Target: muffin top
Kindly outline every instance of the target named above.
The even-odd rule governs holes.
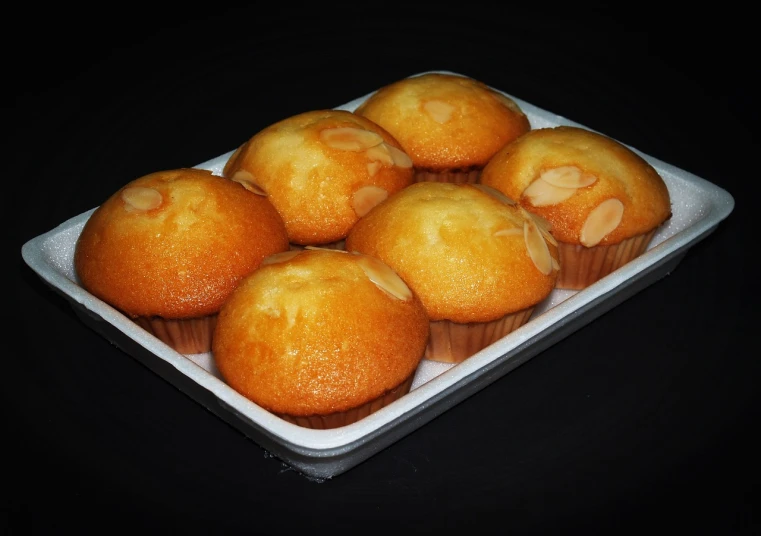
[[[133,180],[117,191],[94,211],[83,227],[75,248],[74,261],[76,273],[85,289],[130,316],[157,316],[174,319],[200,317],[218,312],[222,303],[243,277],[257,268],[264,257],[289,248],[284,222],[267,198],[248,191],[242,185],[200,169],[182,168],[155,172]]]
[[[513,100],[481,82],[465,76],[434,73],[429,73],[403,79],[379,89],[356,109],[355,113],[373,121],[389,131],[399,142],[418,170],[436,171],[473,169],[483,167],[494,154],[504,145],[530,129],[529,119]]]
[[[379,201],[413,182],[412,162],[391,134],[370,120],[344,110],[316,110],[289,117],[265,128],[254,135],[229,158],[223,170],[224,176],[254,183],[264,190],[283,218],[292,243],[300,245],[321,245],[342,240],[357,220]]]
[[[421,182],[412,185],[390,197],[375,207],[355,225],[346,240],[346,249],[374,256],[391,266],[421,299],[431,320],[449,320],[460,323],[490,321],[537,304],[551,293],[558,273],[558,255],[555,243],[541,222],[498,192],[480,185],[432,182]]]
[[[237,391],[269,411],[296,416],[323,415],[353,408],[379,397],[399,385],[413,374],[423,356],[429,332],[429,324],[422,304],[405,283],[387,266],[374,258],[338,250],[308,248],[274,255],[264,261],[261,267],[243,281],[222,308],[213,339],[213,355],[217,366],[226,382]]]
[[[480,182],[496,189],[516,200],[528,210],[541,216],[549,222],[553,236],[561,242],[589,247],[614,244],[631,237],[649,232],[671,217],[671,206],[669,192],[663,179],[647,161],[626,146],[608,137],[583,128],[568,126],[534,129],[507,145],[495,155],[482,172]]]

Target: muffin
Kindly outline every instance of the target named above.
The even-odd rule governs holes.
[[[355,113],[374,121],[392,134],[412,160],[417,181],[476,182],[480,171],[495,153],[506,144],[531,129],[528,118],[513,100],[479,81],[461,75],[428,73],[404,79],[383,87],[374,93],[356,109]]]
[[[557,283],[557,288],[578,290],[585,288],[645,252],[657,229],[671,217],[671,200],[666,184],[653,166],[628,147],[608,137],[581,127],[561,126],[532,130],[506,146],[497,153],[482,172],[480,182],[496,189],[516,200],[527,210],[548,221],[551,233],[558,242],[561,268]]]
[[[434,361],[458,363],[523,325],[529,320],[535,307],[551,294],[558,273],[557,252],[552,240],[540,222],[505,196],[487,187],[462,183],[425,181],[416,183],[397,193],[375,207],[356,224],[346,238],[346,250],[376,257],[396,271],[423,303],[429,318],[431,335],[424,358]]]
[[[76,274],[83,288],[121,312],[180,353],[190,354],[210,351],[213,332],[220,306],[243,277],[254,271],[266,256],[289,249],[287,234],[283,220],[266,197],[249,191],[240,184],[200,169],[182,168],[155,172],[133,180],[117,191],[95,210],[85,224],[75,246],[74,263]]]
[[[214,336],[212,355],[224,381],[242,395],[284,420],[303,427],[319,429],[335,428],[356,422],[408,393],[425,349],[428,333],[428,321],[421,302],[393,270],[374,258],[334,249],[308,247],[274,255],[266,259],[260,268],[245,279],[222,307]]]
[[[233,153],[224,166],[223,176],[254,183],[264,190],[284,220],[291,244],[297,246],[342,247],[344,238],[356,221],[378,202],[413,182],[412,162],[391,134],[371,121],[344,110],[315,110],[289,117],[259,131]]]

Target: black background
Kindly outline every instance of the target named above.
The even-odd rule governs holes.
[[[435,5],[420,8],[375,3],[371,8],[348,5],[227,10],[208,5],[169,14],[120,6],[110,13],[42,12],[8,23],[24,37],[6,43],[6,89],[12,96],[5,146],[13,166],[6,178],[5,212],[13,241],[5,257],[14,269],[2,393],[5,457],[2,522],[9,535],[97,529],[195,533],[288,533],[296,530],[371,532],[511,531],[517,533],[640,533],[662,528],[728,534],[759,532],[758,497],[759,351],[754,338],[758,272],[754,210],[759,172],[756,33],[751,16],[724,6],[722,13],[594,9],[558,11],[550,6]],[[604,133],[724,188],[735,198],[735,209],[713,234],[694,246],[672,273],[417,430],[347,472],[322,483],[311,481],[266,455],[260,447],[82,323],[65,300],[46,286],[21,258],[22,244],[100,203],[124,183],[154,170],[195,165],[231,150],[270,123],[302,111],[337,106],[398,79],[427,70],[447,70],[469,75],[526,101]]]

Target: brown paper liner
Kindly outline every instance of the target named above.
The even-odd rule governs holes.
[[[525,324],[530,318],[534,310],[533,306],[490,322],[476,323],[459,323],[443,320],[430,322],[430,335],[424,358],[429,360],[448,363],[459,363],[489,345]]]
[[[558,243],[560,269],[555,288],[563,289],[582,290],[645,252],[655,233],[654,229],[648,233],[632,237],[624,240],[618,244],[597,246],[591,248],[577,245]]]
[[[132,319],[135,323],[161,340],[177,351],[183,354],[210,353],[212,336],[216,325],[218,314],[208,316],[188,319],[166,319],[159,317],[139,317]]]
[[[452,171],[434,172],[423,170],[416,170],[414,177],[415,182],[436,182],[459,183],[468,183],[472,184],[477,182],[480,176],[481,168],[468,171]]]
[[[348,425],[358,421],[386,406],[405,395],[410,391],[415,376],[414,372],[397,387],[387,392],[381,396],[362,405],[345,411],[335,412],[330,414],[322,415],[297,416],[277,413],[275,414],[285,420],[292,423],[307,428],[316,429],[330,429]]]

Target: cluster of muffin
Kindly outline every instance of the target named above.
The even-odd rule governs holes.
[[[83,228],[75,250],[75,269],[82,287],[119,310],[182,354],[210,352],[223,378],[234,390],[287,421],[309,428],[333,428],[351,424],[408,393],[422,359],[459,363],[528,322],[533,312],[556,288],[583,289],[645,252],[656,230],[672,215],[668,189],[654,168],[632,150],[612,139],[586,129],[566,126],[532,129],[527,116],[513,100],[472,78],[451,74],[428,73],[400,80],[374,92],[355,110],[315,110],[288,117],[257,132],[230,156],[220,176],[193,167],[156,172],[129,182],[96,209]]]

